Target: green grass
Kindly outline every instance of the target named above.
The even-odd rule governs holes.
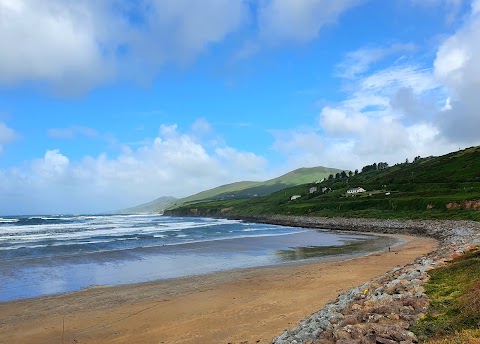
[[[448,264],[447,266],[429,271],[430,279],[425,286],[426,292],[430,299],[430,306],[426,317],[415,326],[413,330],[421,340],[425,340],[433,338],[440,338],[453,335],[458,334],[465,330],[475,330],[480,320],[480,248],[477,248]]]
[[[206,190],[196,194],[180,199],[176,200],[173,205],[176,206],[184,204],[189,204],[189,203],[201,201],[205,199],[210,199],[216,196],[223,194],[229,194],[233,193],[250,188],[258,186],[261,182],[246,181],[238,182],[220,186],[212,189]]]
[[[319,167],[305,168],[300,168],[295,170],[276,178],[267,181],[263,184],[270,185],[280,183],[285,184],[291,186],[305,184],[310,183],[321,180],[328,177],[331,174],[336,175],[334,174],[342,172],[342,170],[332,168],[328,168],[320,166]]]

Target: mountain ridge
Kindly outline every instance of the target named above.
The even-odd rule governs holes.
[[[157,213],[187,204],[206,201],[232,199],[243,199],[264,196],[283,189],[308,182],[315,182],[326,178],[331,174],[340,173],[341,169],[318,166],[317,167],[301,168],[296,169],[274,178],[264,181],[243,181],[226,184],[210,189],[202,191],[186,197],[177,199],[177,198],[172,199],[170,203],[165,204],[161,201],[166,197],[161,197],[148,203],[124,209],[114,213],[143,213],[148,212]],[[145,207],[150,211],[144,211]]]
[[[177,199],[177,198],[170,196],[163,196],[149,202],[145,203],[132,207],[119,210],[114,212],[114,214],[131,214],[152,213],[156,213],[163,212],[166,208],[169,205]]]

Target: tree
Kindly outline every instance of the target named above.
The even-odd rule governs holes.
[[[351,170],[348,172],[348,176],[351,177],[352,177],[353,173]]]
[[[357,168],[356,170],[355,168],[354,175],[358,175],[359,172]]]
[[[388,168],[388,163],[384,162],[380,162],[377,164],[378,163],[374,163],[371,165],[367,165],[362,168],[362,172],[367,172],[371,171],[382,170]]]
[[[335,179],[340,179],[340,175],[341,177],[340,173],[337,172],[335,175]]]
[[[335,175],[331,174],[328,176],[328,180],[333,180],[334,176]]]
[[[347,173],[344,171],[342,171],[341,174],[341,178],[346,178],[347,177]]]
[[[382,170],[388,168],[389,164],[388,166],[388,163],[384,162],[379,162],[377,166],[378,170]]]
[[[367,172],[371,171],[376,170],[376,166],[372,165],[367,165],[362,168],[362,172]]]

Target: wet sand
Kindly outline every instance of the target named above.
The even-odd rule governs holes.
[[[341,292],[368,281],[399,265],[403,265],[433,250],[438,244],[433,239],[395,235],[406,242],[388,251],[341,261],[310,261],[285,265],[226,271],[199,276],[125,286],[92,288],[71,294],[5,303],[0,303],[0,343],[195,343],[270,343],[273,338],[286,328],[292,327],[305,317],[318,310],[327,302],[333,299]]]

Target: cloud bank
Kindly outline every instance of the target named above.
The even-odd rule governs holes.
[[[115,157],[109,157],[104,154],[94,157],[87,156],[79,161],[72,161],[57,149],[48,150],[43,157],[16,168],[0,169],[0,195],[3,213],[12,214],[31,212],[42,214],[61,211],[67,213],[77,213],[105,211],[118,209],[149,201],[162,195],[185,196],[223,184],[243,179],[258,180],[265,179],[266,160],[262,157],[250,152],[241,151],[225,145],[214,147],[211,151],[192,134],[179,132],[176,125],[161,125],[158,136],[148,143],[134,150],[127,146],[123,147],[122,153]],[[104,209],[107,204],[111,209]]]
[[[0,84],[15,85],[25,82],[38,82],[45,84],[61,94],[79,94],[118,77],[140,79],[148,79],[148,75],[155,73],[167,62],[186,63],[203,51],[210,45],[221,41],[243,23],[246,13],[245,3],[240,0],[207,0],[195,2],[184,0],[142,0],[133,2],[113,0],[98,1],[94,0],[65,1],[60,0],[0,0],[0,51]]]

